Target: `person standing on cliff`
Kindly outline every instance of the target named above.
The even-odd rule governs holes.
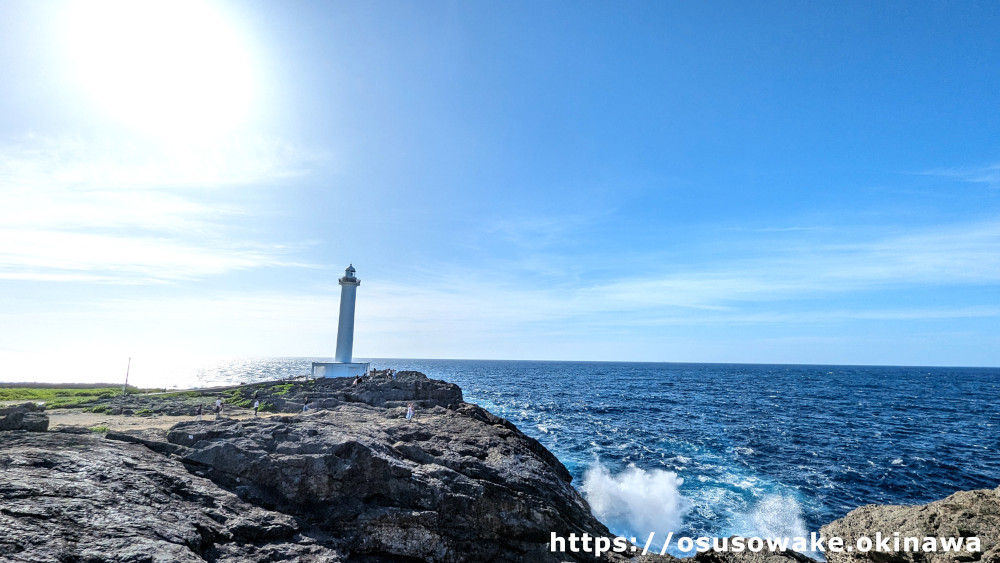
[[[406,417],[407,421],[411,421],[414,415],[414,405],[412,402],[408,404],[407,408]]]
[[[199,404],[197,408],[196,416],[196,420],[200,421],[202,420],[203,406],[204,405]]]
[[[260,401],[256,399],[253,406],[254,410],[254,417],[258,417],[258,410],[260,405]]]
[[[216,420],[217,420],[221,417],[223,410],[223,406],[222,401],[221,399],[217,399],[215,404],[216,408]]]

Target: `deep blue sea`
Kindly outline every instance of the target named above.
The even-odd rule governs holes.
[[[550,449],[570,469],[576,487],[588,498],[595,512],[614,532],[645,537],[649,531],[701,535],[800,536],[813,531],[859,506],[872,503],[912,504],[930,502],[962,489],[993,488],[1000,485],[1000,369],[826,366],[374,359],[377,368],[413,369],[461,385],[466,399],[508,419]],[[308,372],[312,358],[266,358],[235,361],[198,372],[202,381],[252,381]]]

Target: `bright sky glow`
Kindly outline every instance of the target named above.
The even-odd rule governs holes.
[[[210,5],[194,0],[97,0],[71,3],[66,10],[66,51],[71,54],[72,69],[80,83],[82,91],[90,96],[107,116],[144,131],[188,138],[227,131],[247,118],[256,87],[251,55],[231,22]]]
[[[102,367],[192,356],[331,356],[334,350],[340,274],[353,262],[361,279],[354,353],[360,357],[403,357],[1000,366],[1000,119],[996,86],[1000,77],[1000,13],[990,4],[752,3],[325,2],[273,3],[170,1],[35,2],[0,0],[0,259],[0,379],[19,379],[31,366],[56,359]]]

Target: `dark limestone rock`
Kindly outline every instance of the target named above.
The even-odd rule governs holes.
[[[18,412],[44,412],[44,404],[33,402],[26,402],[16,405],[12,405],[4,407],[0,407],[0,416]]]
[[[45,407],[29,402],[19,405],[7,407],[0,409],[0,431],[4,431],[21,430],[33,432],[43,432],[48,431],[49,417],[41,413]]]
[[[297,561],[334,562],[343,560],[336,548],[304,535],[293,518],[248,504],[208,480],[189,474],[181,464],[139,445],[106,440],[94,435],[12,432],[3,437],[0,462],[0,560],[14,562],[83,561],[91,563],[173,561],[188,562]]]
[[[824,537],[842,537],[846,545],[856,545],[857,538],[864,536],[874,540],[879,533],[883,537],[892,537],[898,531],[900,538],[911,537],[924,538],[962,538],[977,537],[980,541],[979,553],[953,552],[894,551],[894,542],[889,543],[891,551],[886,553],[872,551],[867,553],[825,553],[829,563],[849,563],[867,561],[890,563],[920,562],[943,563],[969,561],[1000,562],[1000,488],[958,492],[944,499],[920,506],[869,505],[853,510],[844,517],[820,528]]]
[[[53,432],[72,434],[91,434],[95,432],[87,427],[68,425],[70,426],[60,426],[54,429]]]
[[[508,422],[469,404],[452,411],[439,406],[419,411],[413,422],[406,421],[403,407],[388,409],[357,403],[343,403],[333,408],[300,415],[259,419],[179,423],[168,433],[169,442],[187,448],[182,461],[251,502],[294,514],[344,541],[352,557],[369,556],[407,558],[426,561],[573,561],[574,555],[548,552],[550,532],[609,536],[607,528],[593,517],[586,502],[570,484],[569,472],[553,455]],[[576,555],[579,560],[594,561],[593,555]]]
[[[204,417],[215,416],[214,403],[216,398],[229,399],[224,393],[206,391],[204,395],[175,392],[161,395],[155,394],[132,394],[125,396],[116,396],[107,400],[99,402],[100,406],[107,409],[106,413],[114,415],[143,416],[165,415],[170,416],[192,416],[196,415],[201,405]],[[246,414],[248,410],[231,404],[225,404],[224,413],[228,415],[239,414]]]
[[[168,443],[167,436],[167,432],[161,429],[151,428],[152,429],[117,431],[110,431],[105,434],[105,439],[115,440],[132,443],[141,444],[156,452],[164,454],[171,454],[182,455],[184,448]]]
[[[622,563],[634,555],[553,553],[548,548],[549,534],[610,536],[571,484],[569,472],[551,453],[508,421],[462,400],[461,388],[413,372],[400,372],[394,381],[379,375],[355,386],[352,379],[329,379],[298,383],[276,382],[243,388],[295,415],[184,422],[167,432],[156,429],[107,433],[107,438],[80,428],[79,434],[12,431],[0,435],[0,561],[159,561],[444,562],[489,561],[503,562],[610,561]],[[849,543],[864,535],[936,537],[979,537],[979,553],[825,553],[830,563],[1000,562],[1000,493],[999,489],[963,492],[924,506],[873,506],[860,508],[822,529],[823,536],[841,536]],[[703,553],[685,560],[651,554],[630,559],[639,563],[804,563],[810,560],[796,553]],[[0,421],[19,428],[41,414],[37,406],[3,408]],[[164,404],[167,410],[191,407],[184,396],[129,398],[136,406]],[[417,403],[416,418],[405,420],[406,403]],[[306,398],[314,410],[300,413]]]
[[[414,371],[398,372],[394,380],[385,373],[362,378],[356,385],[354,378],[322,378],[299,383],[277,382],[249,385],[241,391],[241,397],[248,401],[256,400],[272,405],[277,412],[294,413],[301,412],[306,400],[311,410],[331,408],[343,403],[360,403],[380,407],[404,407],[411,401],[419,408],[428,409],[437,406],[445,407],[459,404],[463,401],[461,388],[455,384],[427,378],[424,374]]]

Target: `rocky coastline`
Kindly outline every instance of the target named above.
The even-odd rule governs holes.
[[[190,415],[202,405],[203,419],[180,422],[170,428],[99,432],[79,427],[50,428],[46,415],[33,405],[0,409],[0,561],[152,562],[157,561],[444,562],[629,561],[623,555],[551,552],[550,534],[604,537],[612,535],[572,485],[570,473],[547,449],[509,422],[463,400],[460,387],[413,372],[401,372],[394,378],[382,374],[358,384],[345,378],[251,384],[222,390],[111,398],[86,408],[118,415]],[[906,532],[935,535],[979,536],[982,549],[976,553],[907,553],[827,554],[828,561],[1000,561],[1000,488],[960,493],[923,507],[862,507],[822,529],[823,534],[850,537],[864,534]],[[731,561],[810,561],[799,553],[706,553],[693,557],[699,563]],[[227,403],[218,419],[208,408],[217,397]],[[633,561],[675,561],[674,557],[646,555]],[[404,414],[412,402],[417,414],[411,422]],[[253,417],[254,401],[265,409]]]

